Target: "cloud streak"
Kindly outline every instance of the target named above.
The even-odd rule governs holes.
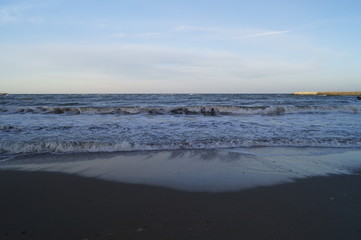
[[[142,40],[153,39],[165,38],[169,37],[169,34],[165,33],[151,32],[145,32],[143,33],[137,33],[133,34],[127,33],[117,33],[110,35],[113,37],[115,37],[121,39],[129,38],[130,39],[138,39]]]
[[[209,27],[185,26],[179,26],[172,30],[174,31],[162,32],[155,32],[133,33],[122,32],[109,35],[112,37],[123,40],[150,40],[154,39],[176,41],[180,40],[185,41],[233,41],[245,39],[266,37],[285,34],[290,33],[290,30],[274,31],[269,31],[252,29],[240,30],[229,29],[225,28]]]
[[[239,37],[239,39],[246,38],[265,37],[264,36],[278,35],[287,33],[291,33],[290,32],[289,30],[284,30],[286,31],[272,31],[259,33],[255,34],[247,35]],[[237,39],[236,37],[235,39]]]
[[[223,28],[209,27],[185,26],[179,26],[175,28],[175,32],[187,33],[191,33],[196,36],[200,40],[211,40],[215,41],[228,40],[239,40],[251,38],[258,38],[284,34],[292,32],[288,30],[276,31],[251,29],[239,30]]]

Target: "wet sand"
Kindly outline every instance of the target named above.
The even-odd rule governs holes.
[[[173,190],[165,188],[113,182],[60,173],[9,171],[0,171],[0,239],[146,239],[361,239],[361,175],[335,175],[327,177],[316,177],[298,180],[296,182],[235,192],[211,193],[198,193]]]

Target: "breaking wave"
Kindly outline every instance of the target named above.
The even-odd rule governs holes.
[[[0,143],[0,154],[23,154],[46,153],[70,153],[93,152],[114,152],[137,151],[164,150],[191,149],[215,149],[245,147],[317,147],[340,148],[353,148],[361,147],[361,143],[360,139],[348,138],[350,139],[315,139],[311,140],[303,139],[278,139],[234,140],[221,140],[189,141],[183,141],[166,144],[143,144],[133,143],[125,141],[117,143],[105,142],[70,142],[54,141],[32,142],[6,142]]]
[[[9,132],[21,132],[23,129],[23,127],[16,126],[10,125],[0,125],[0,131]]]
[[[207,116],[228,115],[272,115],[293,114],[302,113],[309,114],[338,113],[361,114],[361,106],[356,105],[336,106],[305,106],[283,105],[277,105],[275,106],[257,106],[253,107],[247,106],[195,106],[173,107],[30,107],[8,108],[0,108],[0,113],[5,114],[10,114],[14,113],[19,114],[25,114],[29,113],[40,114],[117,114],[138,114],[159,115],[163,114],[172,115],[203,115]]]

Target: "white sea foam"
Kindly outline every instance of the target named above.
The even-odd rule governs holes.
[[[25,113],[61,114],[148,114],[152,115],[163,114],[178,115],[176,114],[201,115],[214,115],[212,116],[221,115],[274,115],[289,114],[306,113],[310,114],[335,113],[340,113],[361,114],[361,106],[357,105],[331,106],[306,106],[284,105],[258,106],[253,107],[247,106],[238,106],[206,105],[204,106],[189,106],[167,107],[36,107],[4,108],[0,108],[0,113],[4,114]]]
[[[335,139],[331,141],[329,140],[293,140],[277,139],[275,140],[249,140],[239,141],[235,140],[227,141],[212,141],[208,140],[204,141],[186,141],[172,142],[168,144],[161,143],[157,144],[144,144],[124,141],[116,143],[108,142],[62,142],[58,141],[38,142],[10,142],[0,143],[0,154],[23,154],[46,153],[73,153],[96,152],[117,152],[140,151],[188,149],[188,150],[207,149],[224,149],[244,147],[248,148],[257,147],[312,147],[335,148],[361,148],[361,143],[358,141],[351,141],[347,142]]]

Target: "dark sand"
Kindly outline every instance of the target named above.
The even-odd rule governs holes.
[[[0,239],[134,239],[306,239],[361,239],[361,175],[318,177],[281,185],[230,193],[192,193],[147,186],[116,183],[70,175],[56,173],[0,171]]]

